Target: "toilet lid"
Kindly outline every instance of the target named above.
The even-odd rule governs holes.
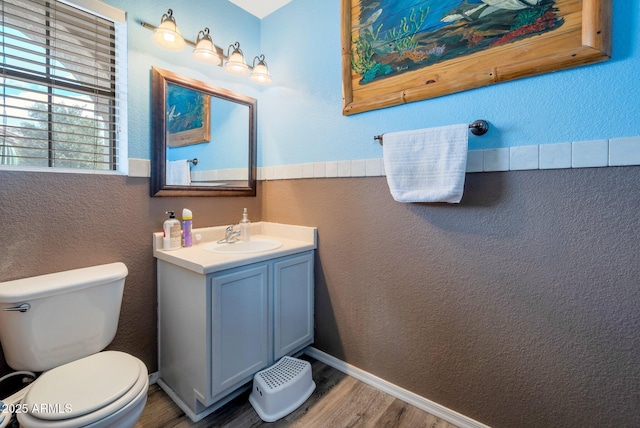
[[[78,417],[95,411],[112,403],[130,390],[140,376],[140,367],[137,360],[128,354],[116,351],[104,351],[55,368],[42,374],[33,384],[22,403],[27,405],[28,411],[32,416],[46,420],[58,420]]]

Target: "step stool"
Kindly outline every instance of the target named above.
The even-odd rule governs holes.
[[[249,397],[249,401],[262,420],[266,422],[273,422],[291,413],[306,401],[315,389],[316,385],[312,379],[311,370],[311,364],[307,361],[285,356],[272,366],[259,372],[254,375],[252,392]]]

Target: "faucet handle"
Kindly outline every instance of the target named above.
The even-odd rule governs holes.
[[[237,224],[232,224],[226,228],[226,236],[227,238],[231,236],[231,235],[237,231],[233,230],[239,225]]]

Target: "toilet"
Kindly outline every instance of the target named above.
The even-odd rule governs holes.
[[[25,389],[17,414],[18,423],[24,428],[133,427],[139,418],[146,403],[148,386],[148,370],[141,360],[123,352],[102,350],[113,340],[116,333],[125,280],[129,270],[123,263],[107,264],[0,283],[0,342],[8,365],[14,369],[43,373]]]

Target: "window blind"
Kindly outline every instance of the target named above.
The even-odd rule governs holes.
[[[87,10],[58,0],[0,0],[2,21],[0,29],[1,55],[0,165],[118,171],[126,134],[119,127],[126,115],[126,68],[126,48],[126,32],[124,23],[98,15]]]

